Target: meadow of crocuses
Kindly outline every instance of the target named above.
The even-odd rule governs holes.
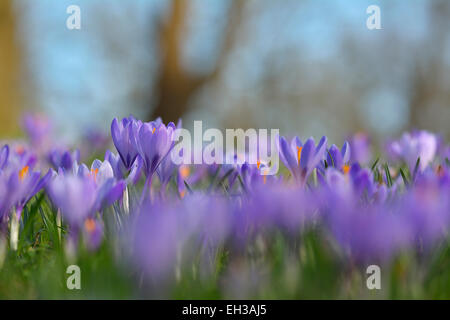
[[[352,136],[341,146],[331,145],[325,136],[317,143],[312,139],[279,137],[277,141],[279,156],[284,165],[276,176],[260,175],[259,164],[225,165],[175,165],[168,156],[173,149],[172,137],[179,124],[164,124],[162,119],[144,123],[132,117],[112,120],[110,138],[88,133],[74,148],[65,146],[52,132],[50,122],[41,116],[27,115],[22,122],[28,139],[2,142],[0,156],[0,298],[38,299],[69,298],[108,298],[299,299],[308,298],[343,299],[450,298],[450,247],[447,234],[450,228],[450,149],[440,136],[424,131],[414,131],[375,147],[367,135],[360,133]],[[366,267],[377,264],[381,271],[381,290],[369,290],[366,285]],[[81,271],[81,290],[69,290],[66,285],[68,265],[78,265]]]

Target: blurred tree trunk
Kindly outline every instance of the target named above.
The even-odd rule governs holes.
[[[13,11],[11,0],[1,0],[0,3],[0,133],[2,136],[17,133],[18,129],[17,119],[19,112],[19,90],[20,86],[19,81],[19,56],[20,56],[15,32],[16,24],[16,18]]]
[[[201,86],[212,79],[217,75],[225,57],[232,46],[238,26],[244,1],[242,0],[233,0],[228,13],[228,24],[223,37],[223,49],[218,58],[214,70],[208,74],[196,75],[190,73],[184,69],[181,62],[182,46],[182,33],[185,26],[189,2],[188,0],[173,0],[171,6],[171,11],[167,21],[161,29],[160,38],[160,50],[162,54],[161,69],[155,86],[156,102],[155,107],[150,114],[150,121],[160,116],[166,123],[170,121],[176,122],[189,108],[189,102],[191,98]]]
[[[443,73],[445,61],[444,55],[447,33],[450,27],[450,20],[448,19],[450,12],[450,3],[446,0],[436,1],[430,4],[430,9],[431,21],[429,25],[430,30],[425,44],[422,48],[427,48],[422,54],[417,56],[411,80],[410,113],[410,125],[412,129],[420,128],[424,125],[423,117],[427,110],[436,98],[441,96],[447,92],[449,88],[443,88]]]

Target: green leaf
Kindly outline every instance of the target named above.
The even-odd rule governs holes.
[[[393,184],[389,169],[388,165],[386,164],[385,163],[384,167],[386,175],[386,179],[387,181],[388,187],[392,187]]]
[[[184,179],[183,182],[184,180],[184,184],[189,192],[190,193],[191,193],[192,195],[193,191],[189,185]]]
[[[419,158],[421,157],[418,157],[413,173],[412,181],[414,182],[417,174],[421,159]]]
[[[247,190],[245,185],[240,174],[237,175],[239,176],[237,176],[240,183],[245,193],[247,193]]]
[[[335,167],[335,163],[333,158],[330,152],[329,151],[328,149],[327,152],[330,157],[332,164],[331,162],[332,167]]]
[[[375,161],[371,167],[371,171],[374,171],[380,159],[379,156]]]
[[[217,185],[218,186],[222,184],[223,184],[223,183],[226,179],[234,170],[233,168],[232,168],[228,170],[225,174],[219,181]]]
[[[405,186],[408,187],[409,185],[408,179],[407,178],[402,168],[400,168],[400,173],[404,182]]]

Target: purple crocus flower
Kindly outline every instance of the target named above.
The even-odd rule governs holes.
[[[68,150],[66,150],[58,148],[53,148],[49,153],[48,158],[49,162],[57,171],[60,167],[61,168],[65,170],[71,170],[75,162],[81,161],[80,160],[80,152],[77,150],[71,152]]]
[[[36,163],[36,157],[31,153],[25,150],[17,154],[13,154],[11,158],[9,155],[9,148],[5,145],[0,152],[0,171],[6,178],[9,191],[9,196],[11,203],[15,206],[19,216],[23,208],[30,199],[44,187],[51,177],[51,172],[49,171],[42,179],[40,170],[34,170]]]
[[[436,175],[431,169],[417,178],[414,188],[410,189],[402,199],[402,209],[405,219],[412,228],[414,233],[414,238],[416,246],[423,249],[428,249],[439,240],[447,237],[450,224],[450,199],[448,195],[449,186],[448,181],[445,177]]]
[[[3,170],[6,166],[8,162],[9,154],[9,147],[8,145],[4,145],[0,150],[0,170]]]
[[[48,188],[48,195],[55,206],[60,210],[63,217],[67,222],[72,231],[71,241],[75,242],[81,229],[88,233],[87,239],[91,242],[87,246],[95,249],[98,245],[98,238],[102,230],[102,226],[96,226],[95,214],[109,206],[122,197],[126,185],[124,180],[117,180],[114,176],[113,169],[108,161],[103,161],[95,160],[90,169],[84,164],[79,165],[75,163],[72,172],[64,172],[62,169],[49,184]]]
[[[333,205],[327,219],[330,228],[335,238],[344,250],[344,253],[349,255],[354,258],[357,262],[364,263],[375,263],[384,262],[388,260],[400,250],[408,247],[411,243],[412,235],[411,230],[402,216],[392,212],[389,207],[381,206],[360,207],[356,202],[341,202],[333,203]]]
[[[7,189],[3,195],[4,199],[0,199],[2,202],[2,207],[0,210],[0,224],[4,224],[12,207],[15,207],[15,211],[12,215],[10,242],[11,241],[11,249],[17,250],[17,246],[19,233],[19,222],[21,218],[21,214],[23,209],[29,200],[41,190],[47,183],[51,177],[51,170],[41,179],[41,171],[31,171],[29,166],[25,166],[21,169],[9,168],[8,172],[2,172],[3,178],[8,182],[2,187]]]
[[[41,178],[41,171],[33,171],[28,173],[29,168],[25,167],[19,171],[17,175],[13,175],[18,178],[11,181],[17,188],[17,196],[18,200],[16,204],[16,209],[19,216],[26,203],[41,190],[46,187],[52,176],[52,172],[50,170]]]
[[[332,166],[337,169],[340,170],[344,171],[344,174],[348,172],[350,168],[349,163],[351,154],[350,150],[350,146],[348,142],[347,143],[346,141],[340,151],[337,146],[333,144],[329,149],[327,153],[327,160],[328,166]]]
[[[119,154],[126,169],[130,170],[138,154],[137,142],[139,130],[143,123],[131,117],[121,119],[123,121],[118,121],[116,117],[111,124],[111,133],[114,144]]]
[[[87,218],[84,223],[83,233],[86,241],[85,242],[87,247],[90,251],[94,251],[99,248],[102,242],[103,238],[103,225],[101,220],[99,219],[91,218]]]
[[[114,176],[114,172],[109,162],[107,161],[101,161],[96,159],[92,164],[90,169],[84,164],[74,167],[74,174],[85,179],[94,181],[96,188],[96,201],[93,208],[94,212],[99,211],[111,205],[122,196],[126,185],[125,181],[121,180],[117,180]]]
[[[49,184],[47,189],[49,197],[55,206],[60,209],[63,216],[70,226],[80,228],[86,219],[94,214],[94,207],[97,199],[96,184],[94,179],[85,178],[80,176],[72,175],[66,175],[58,174]]]
[[[372,157],[372,151],[371,140],[369,136],[365,133],[360,132],[350,137],[349,143],[351,150],[351,156],[350,163],[358,163],[361,165],[366,165],[371,161]]]
[[[135,215],[136,219],[130,232],[134,258],[138,265],[146,274],[151,276],[156,280],[161,280],[174,271],[177,254],[178,243],[181,239],[182,232],[176,218],[176,212],[168,206],[145,204],[142,208],[139,214]]]
[[[143,160],[144,169],[147,179],[151,180],[151,178],[163,159],[165,158],[172,149],[174,145],[174,135],[176,128],[172,122],[166,126],[162,123],[155,122],[143,123],[139,130],[138,141],[138,148],[139,154]]]
[[[0,233],[5,232],[7,224],[7,218],[9,213],[17,198],[16,197],[10,186],[16,184],[15,177],[4,172],[0,170]]]
[[[405,161],[408,165],[411,172],[414,170],[418,159],[420,156],[420,163],[419,168],[421,172],[433,161],[437,153],[438,145],[438,139],[436,135],[426,131],[415,131],[411,133],[404,133],[400,139],[389,143],[387,148],[388,150],[388,155],[395,160],[399,159]]]
[[[290,171],[296,180],[303,184],[305,184],[309,176],[313,170],[315,168],[319,165],[324,156],[327,144],[327,139],[325,136],[318,142],[320,143],[316,146],[313,138],[309,138],[303,145],[299,137],[294,137],[289,144],[283,136],[279,139],[280,156],[285,165]]]
[[[162,189],[164,190],[167,185],[172,177],[177,166],[172,160],[170,153],[169,153],[161,162],[156,171],[162,185]],[[182,126],[182,122],[180,118],[177,125],[177,129],[181,128]],[[161,125],[162,121],[159,117],[157,120],[157,124]],[[182,152],[181,150],[180,155],[181,157],[183,150]],[[175,152],[173,148],[171,152]]]
[[[43,115],[39,114],[31,114],[29,113],[23,116],[23,126],[31,142],[32,146],[37,147],[45,147],[49,142],[50,138],[49,138],[52,128],[51,123],[48,118]]]

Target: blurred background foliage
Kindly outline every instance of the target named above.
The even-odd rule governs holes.
[[[147,121],[161,115],[165,121],[174,121],[182,116],[186,127],[190,129],[193,120],[204,120],[209,127],[228,128],[242,127],[280,128],[282,134],[298,133],[301,137],[328,135],[333,142],[341,142],[350,132],[365,131],[380,139],[413,128],[430,129],[450,138],[450,2],[446,0],[405,0],[401,1],[363,0],[354,1],[342,0],[127,0],[1,0],[0,8],[0,137],[13,137],[18,134],[18,117],[23,110],[29,109],[48,114],[64,136],[70,139],[81,136],[86,128],[96,126],[107,132],[112,117],[133,114]],[[366,27],[366,8],[372,4],[380,5],[382,30],[369,31]],[[71,3],[81,7],[81,30],[67,30],[66,25],[66,9]]]

